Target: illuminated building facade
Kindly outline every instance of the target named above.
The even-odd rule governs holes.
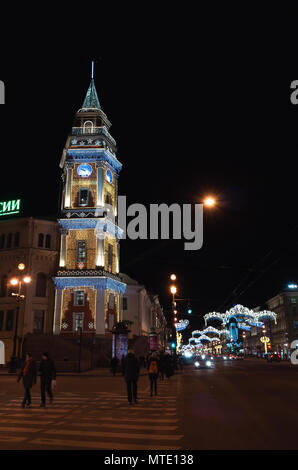
[[[7,364],[10,360],[13,350],[13,340],[16,333],[16,355],[22,358],[24,342],[28,334],[34,337],[41,335],[50,335],[52,331],[54,304],[54,286],[52,278],[56,273],[59,255],[59,229],[57,221],[30,217],[22,217],[13,219],[0,220],[0,364]],[[26,296],[19,304],[19,314],[17,319],[17,301],[11,294],[17,291],[17,287],[13,287],[10,283],[11,279],[22,274],[18,270],[18,263],[25,263],[25,274],[30,276],[32,280],[28,285],[22,284],[21,294]]]
[[[55,287],[55,304],[53,334],[71,337],[81,329],[84,335],[95,335],[99,337],[110,336],[113,325],[120,320],[120,311],[121,297],[127,287],[119,278],[119,241],[123,234],[117,223],[118,177],[122,167],[116,156],[116,143],[109,131],[111,124],[101,107],[95,87],[94,80],[92,77],[82,108],[76,113],[71,133],[67,139],[60,163],[62,173],[63,187],[61,202],[61,212],[59,222],[61,234],[59,269],[54,279]]]

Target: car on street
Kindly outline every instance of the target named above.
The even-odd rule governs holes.
[[[281,355],[278,353],[275,352],[273,353],[268,354],[267,361],[270,362],[280,362],[281,358]]]
[[[194,359],[194,365],[195,369],[200,369],[205,368],[209,369],[213,367],[214,361],[212,358],[204,354],[200,356],[196,356]]]

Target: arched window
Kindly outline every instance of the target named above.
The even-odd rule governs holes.
[[[36,287],[36,297],[45,297],[46,295],[47,280],[47,276],[43,273],[39,273],[37,274]]]
[[[44,236],[41,232],[38,236],[38,247],[43,247],[44,240]]]
[[[85,121],[83,127],[83,133],[87,134],[88,133],[93,133],[93,127],[94,129],[93,122],[91,121]]]

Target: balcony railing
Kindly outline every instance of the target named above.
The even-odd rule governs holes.
[[[116,142],[106,129],[106,128],[102,126],[100,127],[91,127],[85,126],[87,127],[72,127],[72,134],[75,135],[104,135],[116,146]]]

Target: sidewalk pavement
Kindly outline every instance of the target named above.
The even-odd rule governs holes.
[[[113,377],[110,368],[98,368],[93,370],[85,371],[80,373],[76,372],[57,372],[56,376],[71,376],[80,377],[78,376],[85,377]],[[0,376],[6,375],[7,376],[14,376],[18,375],[18,371],[17,373],[10,373],[8,372],[8,368],[1,368],[0,366]],[[146,368],[142,368],[139,375],[142,376],[147,376],[148,372]],[[117,372],[116,376],[118,377],[122,376],[121,372]],[[176,370],[175,373],[176,374],[182,371]]]

